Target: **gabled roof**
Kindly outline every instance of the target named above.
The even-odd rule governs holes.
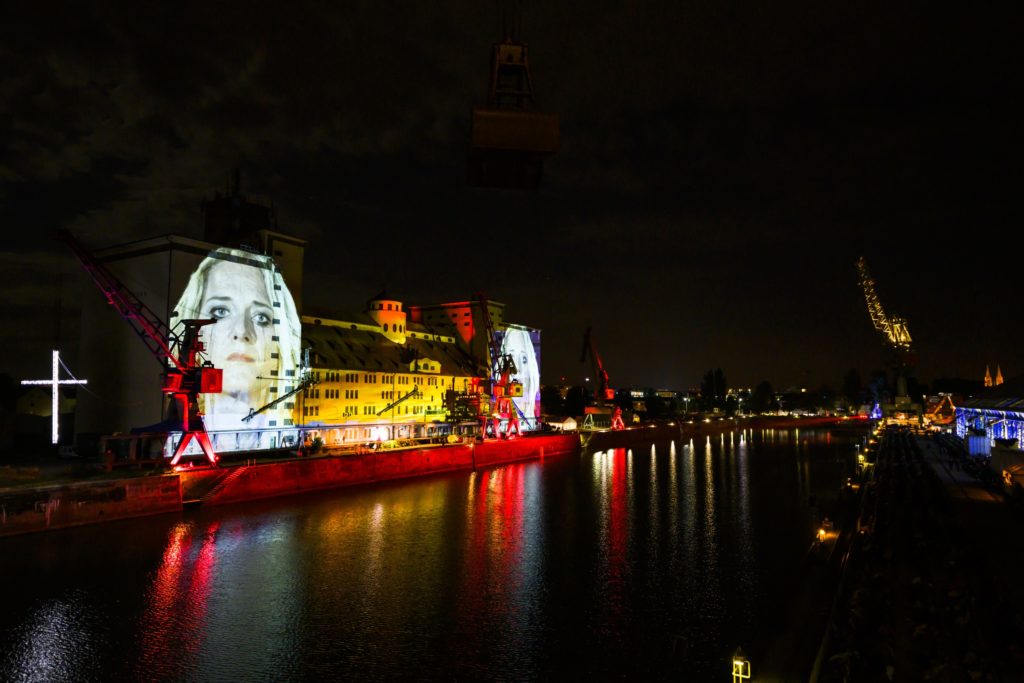
[[[475,362],[455,344],[415,338],[407,335],[405,344],[394,343],[380,333],[334,324],[326,325],[303,323],[303,343],[316,355],[312,361],[313,367],[370,372],[410,372],[409,366],[416,358],[425,358],[440,362],[442,375],[475,376]]]

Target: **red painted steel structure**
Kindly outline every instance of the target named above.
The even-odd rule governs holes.
[[[133,329],[156,359],[165,369],[162,391],[172,399],[179,417],[183,434],[171,460],[172,466],[178,463],[190,442],[195,439],[212,465],[219,459],[213,449],[198,407],[198,394],[203,393],[220,393],[222,389],[222,370],[215,368],[209,363],[199,361],[204,347],[199,338],[200,327],[217,322],[213,319],[183,320],[184,330],[177,336],[165,322],[103,265],[68,231],[60,231],[57,237],[69,246],[86,271],[100,289],[107,301]]]
[[[481,293],[477,294],[483,318],[488,349],[489,362],[488,373],[491,397],[491,426],[494,437],[507,439],[521,436],[518,408],[512,400],[513,396],[522,396],[522,384],[511,377],[519,371],[511,354],[503,354],[497,340],[493,324],[490,316],[486,297]],[[481,434],[485,439],[487,434],[487,415],[481,414]],[[504,432],[500,429],[504,419],[506,426]]]

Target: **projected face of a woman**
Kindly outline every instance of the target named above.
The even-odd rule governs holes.
[[[512,329],[507,331],[502,345],[504,353],[510,353],[517,364],[517,371],[516,377],[523,385],[524,397],[526,404],[532,406],[536,400],[540,387],[540,375],[535,353],[529,333],[524,330]]]
[[[202,317],[218,320],[216,324],[206,327],[207,353],[214,366],[223,370],[223,392],[241,401],[249,402],[254,399],[259,386],[258,377],[269,378],[271,370],[277,367],[277,361],[273,356],[278,350],[278,343],[273,340],[275,327],[273,311],[262,274],[258,268],[221,260],[208,271],[200,310]]]

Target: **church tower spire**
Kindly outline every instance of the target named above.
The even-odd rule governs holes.
[[[993,386],[993,382],[992,377],[989,370],[989,366],[986,365],[986,368],[984,378],[984,386],[989,387]]]
[[[1000,366],[997,363],[997,372],[994,381],[994,385],[997,386],[1003,384],[1004,380],[1002,375]]]

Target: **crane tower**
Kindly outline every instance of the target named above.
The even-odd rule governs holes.
[[[861,257],[857,263],[861,286],[867,303],[868,311],[875,329],[883,333],[889,345],[893,348],[900,351],[910,351],[912,340],[905,318],[896,316],[887,316],[875,291],[875,284],[868,269],[865,259]]]
[[[908,408],[911,404],[907,388],[907,374],[915,359],[912,347],[912,338],[909,332],[906,319],[895,315],[887,315],[875,291],[875,284],[865,260],[862,256],[857,262],[860,284],[867,304],[868,312],[874,327],[882,334],[885,344],[891,351],[890,363],[893,367],[896,381],[896,406]]]

